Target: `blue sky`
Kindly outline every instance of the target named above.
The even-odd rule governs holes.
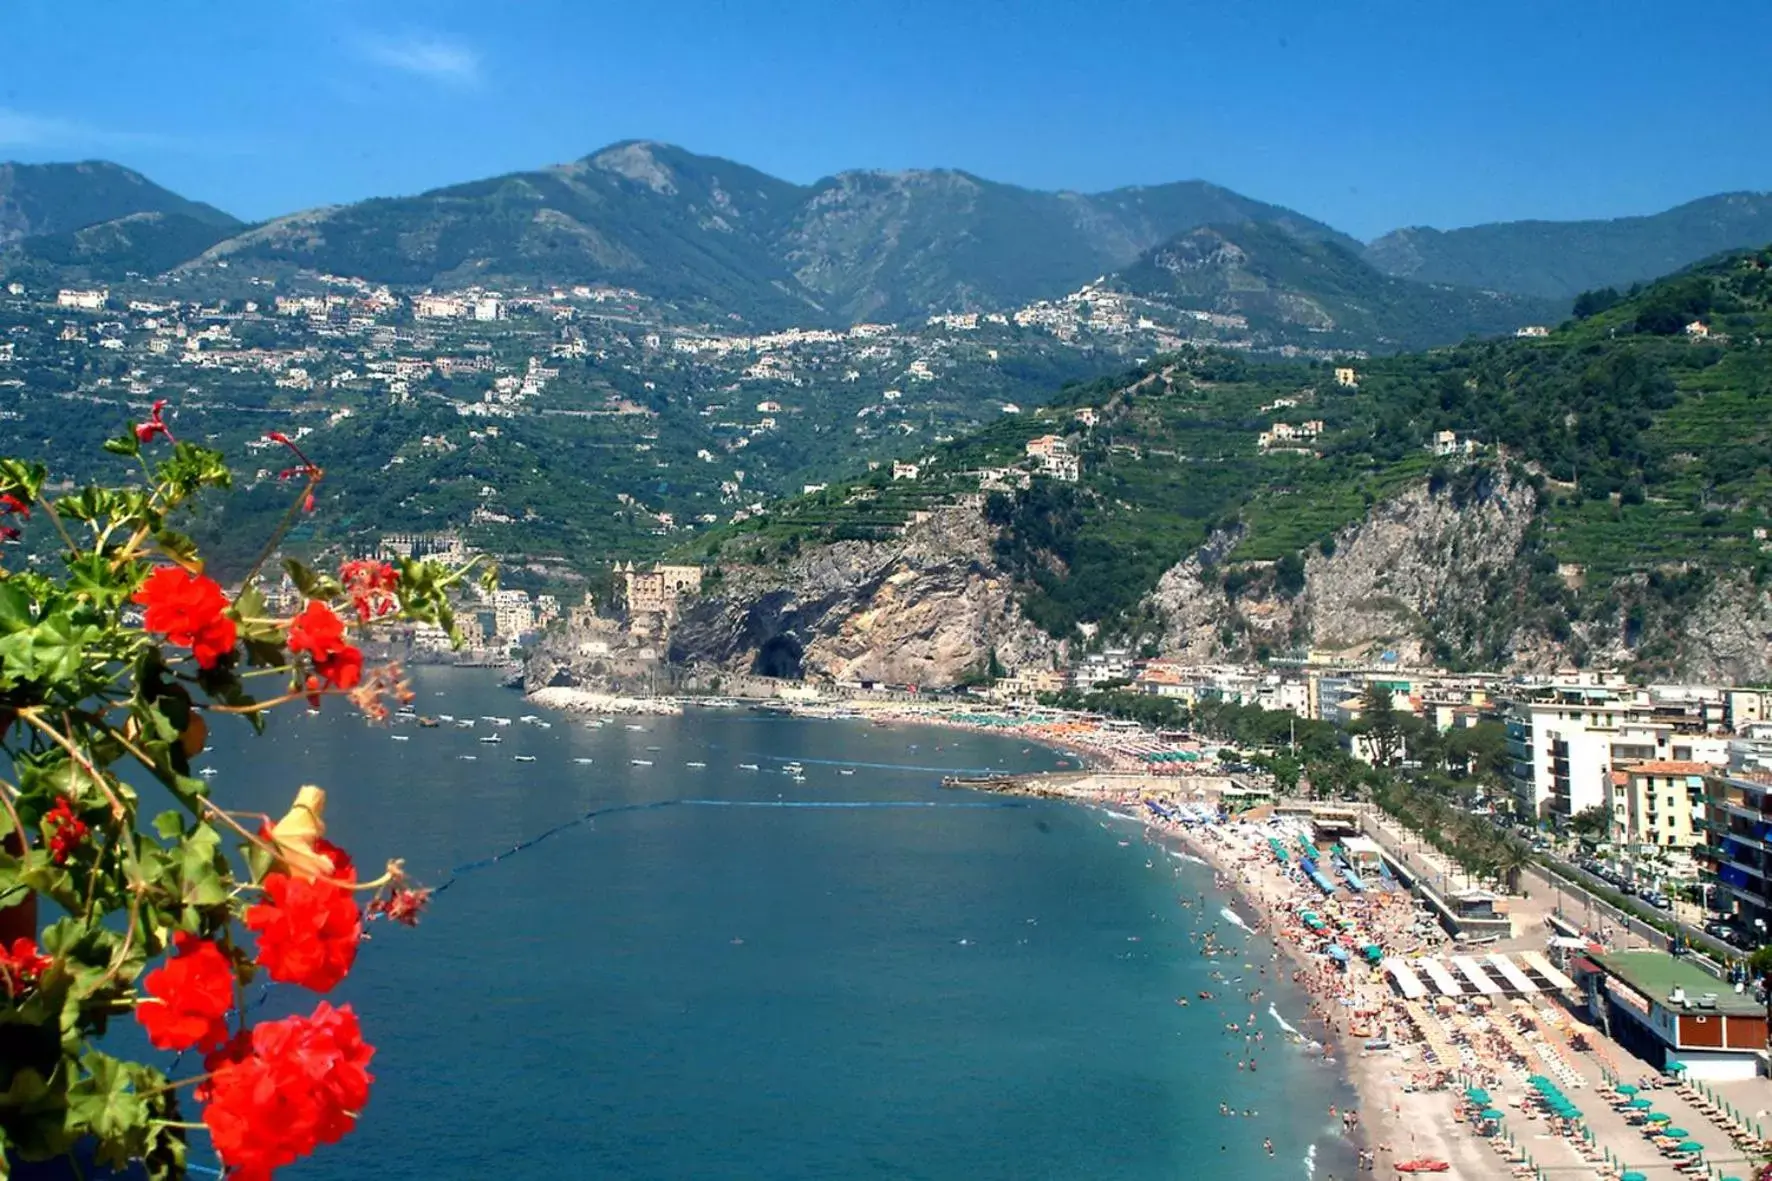
[[[1303,211],[1365,238],[1400,225],[1641,214],[1717,191],[1772,188],[1772,90],[1762,61],[1772,35],[1770,0],[1722,0],[1696,7],[1637,0],[1096,0],[682,2],[573,0],[363,2],[8,0],[0,19],[0,160],[115,159],[182,193],[252,219],[319,204],[397,194],[578,157],[620,138],[662,139],[803,182],[846,168],[954,167],[1025,186],[1087,190],[1199,177]]]

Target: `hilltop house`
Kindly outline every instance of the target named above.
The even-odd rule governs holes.
[[[1028,441],[1026,445],[1026,456],[1038,462],[1040,472],[1066,482],[1076,482],[1080,475],[1080,460],[1067,440],[1055,435],[1044,435]]]
[[[1291,424],[1283,422],[1275,422],[1269,430],[1261,433],[1258,437],[1258,448],[1264,451],[1276,446],[1300,444],[1313,440],[1321,434],[1324,428],[1323,420],[1309,420],[1300,424]]]
[[[1356,371],[1351,367],[1337,367],[1334,373],[1336,384],[1342,388],[1358,388],[1358,377]]]

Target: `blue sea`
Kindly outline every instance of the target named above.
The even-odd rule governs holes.
[[[213,794],[229,808],[278,814],[304,782],[328,789],[330,831],[366,872],[398,855],[416,879],[443,888],[416,931],[377,923],[339,997],[355,1005],[376,1051],[374,1094],[355,1134],[286,1174],[307,1179],[664,1178],[1169,1179],[1353,1175],[1327,1106],[1348,1099],[1336,1068],[1285,1035],[1275,1015],[1310,1033],[1300,993],[1272,977],[1271,948],[1209,960],[1197,940],[1214,926],[1223,944],[1242,946],[1207,871],[1146,840],[1141,824],[1094,809],[941,790],[943,771],[1053,769],[1061,756],[1005,737],[707,710],[588,728],[583,719],[538,710],[476,670],[419,669],[419,712],[473,718],[540,713],[552,725],[472,728],[371,727],[333,700],[319,716],[283,710],[262,738],[216,728]],[[1223,1029],[1255,1009],[1263,1037],[1244,1071],[1245,1041]],[[312,997],[281,987],[263,1003],[264,1016],[311,1007]],[[1206,989],[1231,1000],[1176,1004]],[[804,783],[781,771],[790,759],[805,764]],[[1253,1007],[1238,994],[1258,986],[1267,994]]]

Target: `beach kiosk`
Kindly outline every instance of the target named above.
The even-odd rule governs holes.
[[[1590,1014],[1612,1038],[1659,1070],[1682,1069],[1688,1078],[1722,1082],[1756,1078],[1759,1058],[1767,1048],[1766,1008],[1753,997],[1710,975],[1688,959],[1653,950],[1591,952],[1572,958],[1570,966]]]

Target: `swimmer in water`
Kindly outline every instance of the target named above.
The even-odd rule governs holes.
[[[1265,1150],[1269,1156],[1274,1156],[1274,1148],[1270,1137],[1263,1141]]]

